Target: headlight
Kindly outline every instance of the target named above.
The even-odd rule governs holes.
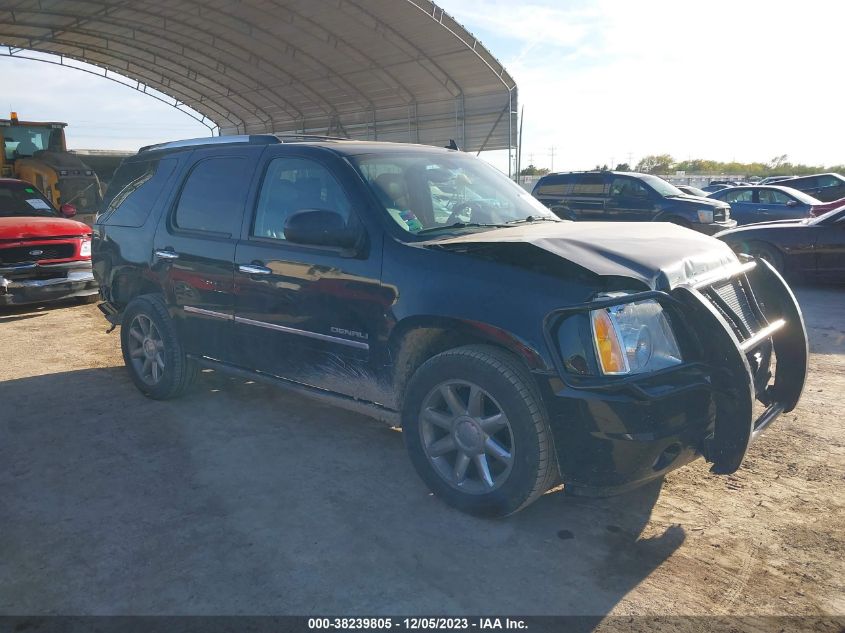
[[[592,334],[599,367],[604,375],[639,374],[658,370],[682,363],[680,350],[668,319],[659,303],[652,299],[591,311]]]
[[[80,253],[80,257],[87,257],[91,256],[91,245],[92,243],[90,239],[83,239],[81,244]]]
[[[714,219],[714,213],[712,209],[701,209],[697,211],[699,222],[705,224],[709,224],[713,223]]]

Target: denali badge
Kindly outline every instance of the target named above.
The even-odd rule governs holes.
[[[339,334],[358,338],[364,340],[368,340],[368,334],[363,333],[343,328],[333,327],[330,327],[330,331],[335,334]]]
[[[34,256],[39,256],[43,254],[43,250],[34,249],[34,250],[29,251],[29,255]]]

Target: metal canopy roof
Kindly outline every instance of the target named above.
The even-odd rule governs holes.
[[[134,80],[130,85],[179,107],[183,104],[200,113],[203,122],[223,134],[278,132],[319,133],[365,139],[447,145],[452,138],[465,150],[512,148],[516,145],[516,85],[499,61],[454,19],[427,0],[0,0],[0,45],[7,47],[0,54],[50,61],[30,54],[28,50],[57,55],[51,62],[69,65],[73,59],[101,67],[106,78],[115,73]]]

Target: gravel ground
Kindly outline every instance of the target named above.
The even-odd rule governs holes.
[[[406,459],[400,434],[372,420],[252,382],[205,373],[198,388],[179,401],[154,402],[138,394],[123,369],[117,333],[109,334],[96,306],[31,307],[0,311],[0,569],[0,614],[523,614],[768,616],[773,615],[845,616],[845,494],[845,422],[840,401],[845,390],[845,287],[800,287],[797,292],[811,333],[811,370],[803,401],[755,442],[742,469],[731,477],[713,477],[701,460],[669,475],[666,480],[612,499],[584,500],[552,492],[515,517],[484,521],[453,511],[428,493]]]

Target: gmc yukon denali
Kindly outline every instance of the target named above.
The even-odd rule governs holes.
[[[269,382],[379,418],[402,429],[411,462],[435,495],[463,511],[500,517],[520,510],[559,482],[576,495],[606,495],[640,485],[702,456],[717,474],[735,472],[751,442],[782,413],[794,409],[805,384],[807,341],[801,312],[787,284],[767,262],[736,254],[722,242],[671,223],[596,223],[563,221],[491,166],[460,151],[410,145],[262,135],[175,142],[144,148],[117,171],[94,229],[93,260],[106,318],[119,329],[122,351],[131,379],[146,396],[162,400],[184,393],[202,367]]]

